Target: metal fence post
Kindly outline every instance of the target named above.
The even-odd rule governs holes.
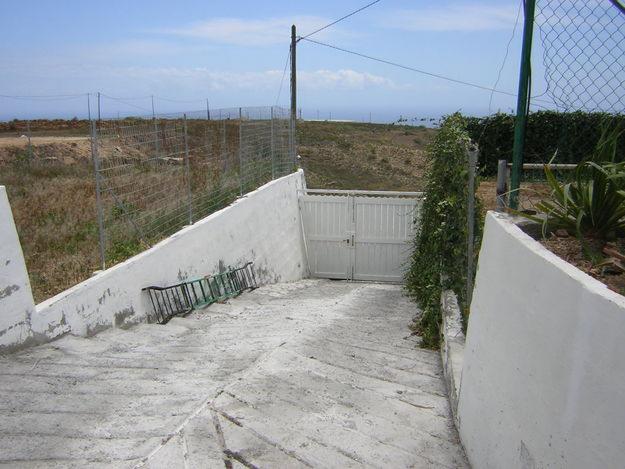
[[[152,117],[154,129],[154,137],[155,141],[156,157],[160,157],[160,147],[159,142],[158,127],[158,123],[156,119],[154,103],[154,97],[152,94],[151,98],[152,108]]]
[[[227,148],[226,133],[226,124],[225,120],[221,119],[221,109],[220,111],[219,118],[221,122],[221,154],[223,159],[224,159],[226,171],[230,171],[230,156]]]
[[[94,169],[96,189],[96,201],[99,236],[99,243],[101,263],[101,269],[105,270],[106,266],[105,257],[105,236],[103,214],[103,210],[101,198],[101,180],[99,159],[97,147],[97,135],[96,122],[91,120],[91,150]]]
[[[534,21],[535,7],[536,0],[526,0],[524,10],[525,17],[523,34],[517,103],[514,132],[513,151],[513,164],[511,182],[510,201],[510,205],[515,211],[518,207],[518,196],[521,180],[527,118],[529,111],[531,72],[531,53]]]
[[[188,215],[189,225],[193,224],[192,194],[191,184],[190,165],[189,156],[188,139],[187,122],[187,118],[186,114],[183,114],[184,139],[185,155],[185,167],[187,186],[188,208]]]
[[[272,180],[275,179],[276,174],[275,161],[275,146],[274,123],[274,109],[272,105],[271,110],[271,146],[271,160],[272,176]]]
[[[30,163],[33,159],[33,151],[31,139],[31,135],[30,120],[27,120],[27,129],[28,149],[28,160]]]
[[[239,164],[239,168],[240,190],[240,195],[243,196],[243,152],[242,129],[242,110],[243,109],[239,108]]]
[[[496,210],[500,212],[504,211],[507,204],[507,175],[508,169],[507,164],[507,160],[498,160],[498,165],[496,185]]]
[[[471,304],[473,289],[474,253],[474,235],[475,213],[475,180],[478,157],[478,147],[471,147],[468,152],[468,174],[467,197],[467,267],[466,294],[467,306]]]

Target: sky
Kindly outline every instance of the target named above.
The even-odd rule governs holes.
[[[81,95],[59,99],[20,99],[0,98],[0,120],[30,117],[87,117],[87,93],[91,93],[91,109],[95,112],[95,93],[102,92],[101,109],[103,117],[150,114],[153,94],[157,113],[201,110],[208,98],[211,108],[289,104],[288,71],[279,94],[290,41],[290,24],[295,24],[302,36],[366,4],[367,0],[264,1],[150,0],[110,0],[106,2],[36,0],[17,4],[0,17],[0,95],[30,96]],[[495,85],[521,4],[515,0],[443,0],[438,2],[418,0],[384,0],[310,38],[423,70],[490,87]],[[297,45],[298,103],[305,118],[337,118],[391,122],[399,117],[435,117],[458,110],[470,114],[484,114],[498,110],[511,111],[516,106],[514,97],[494,94],[490,103],[491,93],[379,63],[302,40]],[[523,17],[522,13],[496,88],[514,93],[517,85]],[[534,88],[540,94],[540,71],[535,73]]]

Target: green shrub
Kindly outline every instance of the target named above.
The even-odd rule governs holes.
[[[565,163],[576,164],[584,160],[602,136],[607,124],[611,127],[623,128],[625,121],[625,114],[614,115],[598,112],[573,112],[540,111],[529,113],[526,132],[524,163],[548,163],[557,151],[556,163]],[[480,150],[480,167],[483,175],[495,175],[497,171],[497,163],[499,159],[506,159],[511,163],[514,131],[514,115],[499,113],[486,117],[466,117],[468,131],[472,140],[478,143]],[[625,134],[621,134],[615,143],[621,155],[625,149]]]
[[[540,201],[535,206],[538,212],[543,214],[543,218],[529,216],[527,217],[543,223],[543,231],[550,229],[564,229],[580,238],[593,238],[601,241],[625,232],[625,165],[622,154],[619,154],[619,140],[623,132],[619,127],[611,128],[605,127],[602,132],[593,152],[588,154],[585,159],[577,165],[574,176],[570,181],[562,182],[558,181],[548,163],[543,167],[547,182],[551,190],[549,198]]]
[[[615,177],[623,177],[625,170],[622,165],[601,165],[590,161],[579,164],[573,181],[562,183],[556,179],[549,165],[545,165],[545,174],[551,190],[551,198],[538,202],[535,206],[537,210],[545,215],[543,226],[555,229],[562,228],[580,237],[603,239],[625,230],[625,198],[619,189]]]
[[[440,296],[442,289],[453,289],[458,295],[461,306],[465,309],[465,290],[467,254],[467,190],[468,174],[467,153],[470,141],[466,126],[466,120],[458,113],[444,119],[439,131],[427,148],[426,155],[429,165],[427,173],[426,196],[422,209],[421,218],[415,238],[413,255],[405,278],[407,291],[419,304],[423,314],[414,325],[423,338],[423,346],[434,348],[438,347],[441,321]],[[476,240],[480,239],[481,224],[478,219],[475,225]],[[481,213],[476,197],[476,214]]]

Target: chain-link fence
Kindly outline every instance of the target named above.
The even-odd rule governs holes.
[[[540,68],[536,62],[540,59],[544,73],[544,90],[533,90],[528,101],[533,110],[528,116],[524,131],[523,167],[520,187],[518,191],[518,210],[534,211],[536,203],[549,196],[551,189],[545,180],[544,164],[551,163],[554,177],[565,182],[574,176],[575,165],[587,160],[600,161],[613,157],[619,161],[625,158],[625,8],[620,0],[563,1],[557,0],[536,0],[535,29],[533,44],[535,68]],[[487,175],[497,175],[497,164],[500,158],[512,162],[512,143],[514,131],[514,116],[499,114],[470,122],[469,126],[473,136],[480,136],[481,166]],[[500,182],[506,178],[500,174]]]
[[[209,116],[206,111],[146,118],[132,118],[95,122],[91,123],[92,151],[95,170],[101,257],[103,266],[120,260],[227,205],[240,196],[275,178],[288,174],[295,169],[295,144],[288,111],[277,107],[257,107],[213,110]]]

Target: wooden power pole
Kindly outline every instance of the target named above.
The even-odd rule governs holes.
[[[296,37],[296,26],[292,24],[291,33],[291,73],[290,80],[291,102],[291,118],[293,122],[293,125],[295,125],[297,108],[296,77],[296,46],[297,42]]]
[[[291,160],[295,162],[296,152],[296,136],[297,103],[296,72],[296,46],[297,42],[296,35],[296,26],[292,24],[291,33],[291,45],[290,49],[291,55],[291,66],[290,89],[291,93],[290,114],[290,146]]]

